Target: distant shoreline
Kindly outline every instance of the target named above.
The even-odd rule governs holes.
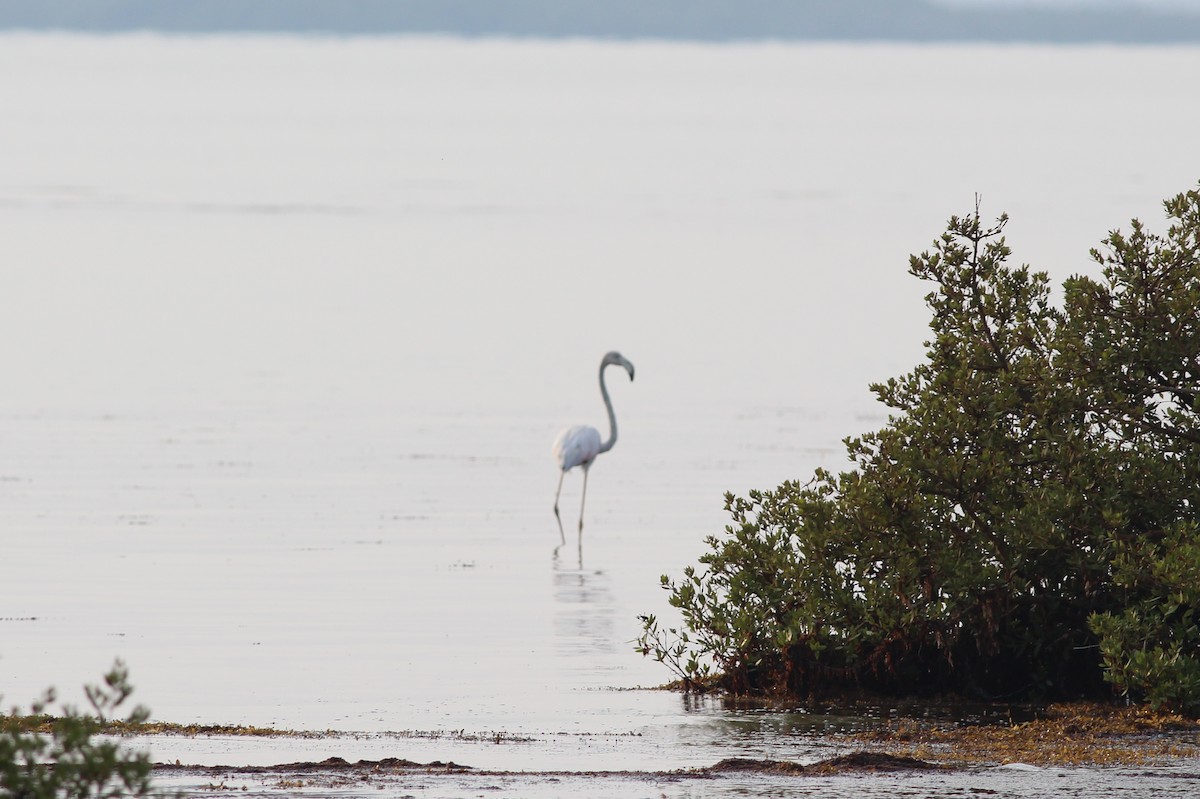
[[[556,36],[403,32],[345,33],[314,31],[187,31],[143,29],[100,31],[95,30],[7,28],[0,26],[0,39],[49,39],[106,41],[137,40],[237,42],[270,41],[371,43],[402,42],[470,45],[535,45],[568,47],[574,44],[617,47],[714,48],[746,48],[769,47],[791,48],[906,49],[961,50],[965,52],[975,49],[1081,50],[1132,50],[1188,51],[1200,49],[1200,40],[1161,42],[1127,41],[971,40],[815,39],[688,39],[657,37],[622,38],[618,37]]]
[[[636,0],[610,0],[600,3],[543,0],[352,0],[336,3],[320,0],[196,0],[186,3],[163,3],[159,0],[0,0],[0,31],[54,31],[105,34],[143,32],[171,34],[282,34],[344,36],[404,35],[554,39],[651,40],[710,42],[781,41],[952,43],[1137,44],[1200,43],[1200,13],[1123,6],[1085,9],[969,7],[951,8],[923,0],[707,0],[657,0],[652,5]]]

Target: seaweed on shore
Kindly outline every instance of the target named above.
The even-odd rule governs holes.
[[[877,730],[850,735],[851,739],[894,753],[945,763],[982,764],[1006,764],[1021,763],[1040,766],[1133,765],[1200,756],[1200,722],[1175,713],[1155,711],[1145,706],[1121,707],[1097,703],[1065,703],[1048,706],[1031,720],[1005,725],[967,725],[908,718],[890,720]]]

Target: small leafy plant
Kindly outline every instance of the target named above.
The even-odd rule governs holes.
[[[0,715],[0,795],[20,799],[81,799],[149,796],[152,790],[150,779],[151,766],[148,753],[126,751],[117,742],[95,739],[132,693],[126,666],[118,659],[99,685],[88,685],[83,688],[92,712],[82,712],[71,706],[62,706],[60,716],[49,715],[46,711],[57,699],[52,688],[30,706],[30,714],[23,714],[16,707],[7,715]],[[131,725],[141,724],[149,718],[149,710],[137,705],[122,722]]]

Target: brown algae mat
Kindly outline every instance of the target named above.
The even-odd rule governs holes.
[[[1054,704],[1038,712],[1032,720],[1017,723],[977,725],[901,718],[890,720],[876,730],[847,736],[873,750],[940,763],[962,765],[999,765],[1021,763],[1035,766],[1144,765],[1200,756],[1200,724],[1197,720],[1143,706],[1118,706],[1095,703]]]

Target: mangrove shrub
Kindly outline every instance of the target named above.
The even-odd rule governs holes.
[[[931,250],[910,258],[909,273],[929,284],[930,335],[925,360],[907,374],[869,387],[890,412],[884,428],[844,441],[852,467],[838,474],[819,469],[810,480],[725,498],[732,522],[694,566],[662,583],[683,624],[669,629],[647,614],[638,648],[672,668],[687,688],[809,697],[848,692],[918,695],[950,693],[984,699],[1067,698],[1112,692],[1192,711],[1200,710],[1200,637],[1195,616],[1200,596],[1200,193],[1191,190],[1164,203],[1171,224],[1165,236],[1152,235],[1135,219],[1129,233],[1112,232],[1092,255],[1101,273],[1068,279],[1056,306],[1047,274],[1009,265],[1004,216],[989,226],[975,213],[953,218]]]
[[[148,796],[152,794],[150,761],[148,753],[128,751],[115,742],[97,737],[132,692],[126,667],[118,660],[105,676],[103,685],[86,685],[84,691],[92,710],[84,712],[70,706],[62,706],[60,716],[45,713],[55,699],[53,688],[33,704],[28,715],[15,708],[6,715],[0,713],[0,796],[24,799],[89,799]],[[127,725],[141,724],[149,717],[148,711],[139,705],[122,721]]]

